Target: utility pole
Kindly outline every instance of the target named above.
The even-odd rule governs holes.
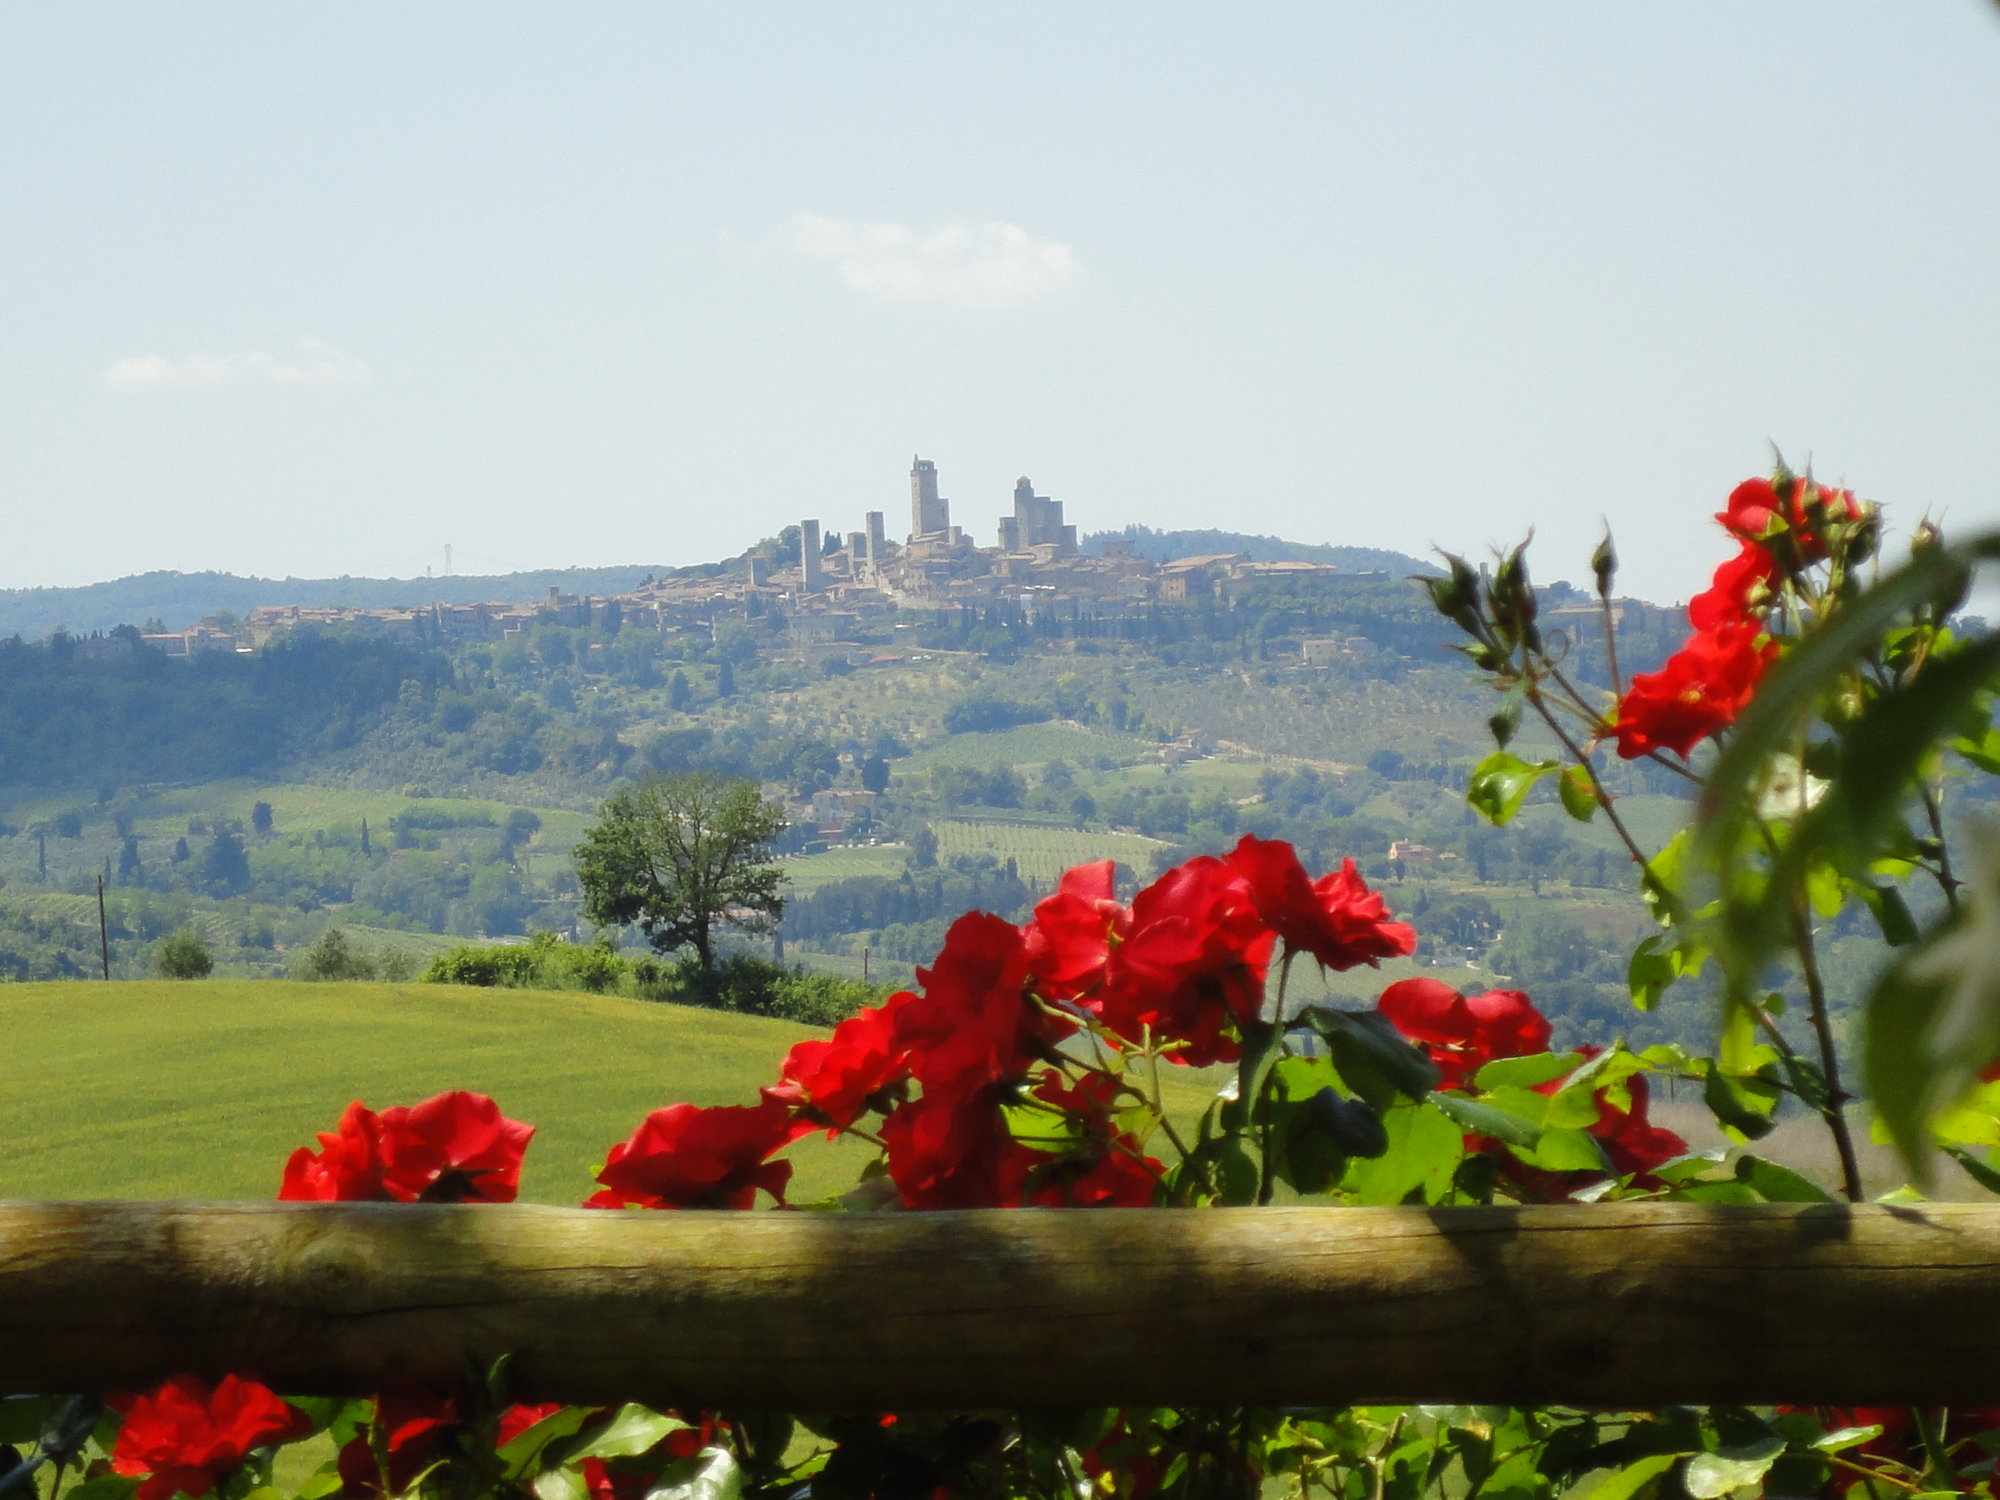
[[[103,979],[108,982],[109,978],[108,927],[106,916],[104,876],[100,873],[97,877],[97,895],[100,923],[100,942]]]

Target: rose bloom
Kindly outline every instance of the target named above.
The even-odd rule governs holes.
[[[1120,1037],[1135,1043],[1143,1036],[1177,1045],[1167,1054],[1173,1062],[1196,1066],[1233,1060],[1239,1053],[1234,1031],[1259,1017],[1273,933],[1254,912],[1244,876],[1221,859],[1204,856],[1183,863],[1140,891],[1129,910],[1112,899],[1112,863],[1106,860],[1065,873],[1056,893],[1039,904],[1023,938],[1031,977],[1043,995],[1087,1008]]]
[[[585,1201],[585,1207],[679,1209],[698,1208],[749,1209],[761,1188],[781,1203],[792,1172],[792,1163],[768,1158],[798,1136],[785,1103],[767,1098],[756,1106],[731,1106],[702,1109],[684,1102],[651,1112],[628,1141],[613,1147],[597,1179],[606,1189]]]
[[[897,1034],[897,1010],[916,997],[902,991],[880,1006],[866,1008],[838,1025],[829,1039],[810,1038],[794,1045],[780,1066],[780,1083],[763,1088],[762,1097],[809,1108],[810,1119],[827,1123],[829,1140],[842,1128],[853,1124],[879,1094],[908,1078],[907,1045]]]
[[[355,1100],[343,1114],[335,1133],[320,1133],[321,1152],[301,1147],[287,1163],[278,1197],[283,1201],[509,1202],[516,1198],[522,1158],[535,1127],[504,1118],[489,1096],[452,1090],[411,1107],[394,1107],[377,1115]]]
[[[1635,675],[1617,710],[1611,729],[1620,758],[1633,759],[1664,748],[1686,757],[1698,743],[1733,723],[1751,699],[1761,675],[1778,653],[1775,643],[1759,644],[1760,626],[1745,622],[1698,633],[1655,673]]]
[[[254,1449],[303,1437],[312,1429],[309,1420],[260,1383],[231,1374],[212,1386],[195,1375],[174,1377],[149,1394],[112,1400],[124,1417],[110,1462],[118,1474],[148,1476],[137,1489],[137,1500],[169,1500],[177,1493],[196,1498],[208,1494],[223,1475],[240,1466]]]
[[[1316,882],[1310,879],[1289,843],[1245,835],[1227,858],[1228,865],[1243,877],[1250,902],[1259,918],[1293,950],[1311,954],[1323,967],[1342,971],[1363,963],[1374,967],[1381,958],[1406,956],[1415,951],[1416,935],[1410,926],[1390,921],[1386,902],[1364,884],[1351,858]]]
[[[1820,529],[1827,520],[1851,521],[1860,519],[1864,510],[1851,491],[1824,488],[1801,476],[1785,476],[1775,479],[1753,478],[1738,485],[1715,520],[1744,541],[1769,544],[1787,538],[1801,561],[1810,563],[1826,557],[1826,544]]]
[[[1378,1009],[1402,1035],[1419,1044],[1440,1071],[1440,1088],[1463,1089],[1483,1065],[1496,1059],[1532,1055],[1547,1051],[1553,1029],[1524,993],[1499,989],[1468,997],[1438,980],[1418,977],[1389,985],[1378,998]]]

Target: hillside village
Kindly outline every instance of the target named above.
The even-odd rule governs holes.
[[[940,494],[937,466],[918,456],[910,473],[910,529],[901,542],[889,538],[885,512],[867,511],[860,529],[846,531],[806,517],[775,540],[727,562],[680,569],[619,595],[577,595],[551,588],[541,600],[468,603],[416,602],[389,609],[258,606],[239,620],[212,616],[183,631],[144,633],[143,642],[182,659],[213,651],[255,651],[286,630],[312,625],[457,641],[500,639],[552,619],[571,625],[616,624],[669,631],[740,621],[758,629],[778,647],[815,661],[839,656],[858,666],[882,656],[881,629],[897,611],[994,610],[1033,626],[1076,631],[1130,619],[1161,603],[1208,599],[1226,604],[1246,590],[1275,583],[1297,587],[1386,574],[1348,571],[1324,561],[1254,560],[1244,553],[1205,554],[1155,563],[1116,537],[1096,556],[1084,554],[1062,501],[1039,495],[1025,475],[1015,484],[1011,511],[998,517],[996,545],[978,546],[951,517],[951,501]],[[1307,640],[1302,647],[1307,662],[1375,649],[1365,637]]]

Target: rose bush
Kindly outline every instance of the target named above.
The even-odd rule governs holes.
[[[1942,767],[2000,772],[1989,698],[2000,650],[1952,627],[1967,568],[2000,546],[1950,549],[1926,529],[1910,567],[1878,583],[1864,576],[1880,535],[1874,508],[1786,471],[1738,486],[1718,518],[1736,549],[1689,608],[1690,639],[1657,669],[1623,680],[1608,628],[1605,692],[1583,685],[1564,639],[1544,632],[1519,548],[1485,579],[1458,558],[1429,589],[1503,699],[1492,721],[1499,749],[1471,774],[1469,801],[1505,823],[1546,776],[1572,817],[1605,819],[1628,851],[1659,929],[1633,955],[1632,996],[1643,1007],[1713,963],[1725,1008],[1715,1053],[1562,1046],[1526,991],[1464,993],[1423,975],[1386,983],[1372,1005],[1297,1004],[1288,983],[1300,957],[1341,973],[1412,955],[1417,938],[1348,862],[1314,879],[1287,844],[1247,836],[1226,854],[1194,858],[1124,897],[1109,861],[1070,870],[1024,924],[967,913],[911,988],[790,1049],[754,1101],[656,1109],[607,1154],[590,1208],[869,1211],[1034,1207],[1191,1209],[1304,1199],[1357,1204],[1587,1201],[1616,1196],[1713,1203],[1833,1199],[1834,1191],[1748,1151],[1789,1100],[1831,1132],[1847,1198],[1862,1192],[1832,999],[1815,963],[1815,925],[1858,903],[1901,951],[1868,1000],[1869,1079],[1887,1131],[1908,1148],[1942,1144],[1985,1186],[2000,1187],[2000,991],[1980,957],[2000,945],[2000,877],[1954,862]],[[534,1496],[538,1500],[676,1500],[680,1497],[1253,1496],[1273,1490],[1355,1499],[1666,1495],[1990,1492],[1999,1411],[1677,1409],[1653,1414],[1439,1408],[1103,1411],[877,1418],[515,1406],[500,1373],[453,1390],[398,1389],[365,1401],[284,1401],[245,1376],[117,1398],[93,1433],[44,1402],[0,1402],[0,1442],[37,1432],[72,1500],[277,1497]],[[458,1092],[376,1113],[360,1102],[283,1167],[279,1197],[304,1201],[511,1202],[532,1131],[480,1095]],[[1606,755],[1667,765],[1709,798],[1702,827],[1647,851],[1621,816]],[[843,1137],[869,1152],[856,1188],[821,1205],[790,1203],[794,1156]],[[1653,1078],[1698,1089],[1736,1149],[1697,1151],[1650,1118]],[[1170,1073],[1213,1086],[1199,1118],[1176,1118],[1160,1086]],[[274,1449],[317,1437],[286,1490],[270,1488]],[[1510,748],[1525,721],[1537,724],[1550,758],[1528,762]],[[1608,623],[1615,562],[1607,541],[1593,564]],[[1792,1008],[1767,987],[1774,971],[1798,994]],[[1904,891],[1928,880],[1931,911]]]

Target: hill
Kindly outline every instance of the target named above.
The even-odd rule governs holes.
[[[0,1030],[20,1067],[0,1105],[0,1197],[272,1197],[288,1154],[334,1124],[352,1098],[380,1108],[460,1087],[491,1094],[507,1114],[539,1128],[524,1169],[524,1200],[572,1205],[588,1194],[596,1165],[652,1108],[684,1100],[703,1105],[751,1102],[791,1043],[813,1032],[788,1023],[613,997],[423,985],[141,981],[104,983],[32,983],[0,987]],[[813,1196],[837,1184],[842,1173],[827,1149],[815,1150],[801,1185]]]
[[[538,1127],[523,1172],[523,1201],[573,1205],[590,1192],[597,1164],[653,1108],[682,1100],[704,1106],[752,1102],[793,1042],[817,1032],[789,1023],[614,997],[432,985],[319,984],[273,981],[151,982],[0,985],[0,1028],[17,1069],[0,1103],[0,1197],[270,1199],[290,1153],[332,1126],[352,1098],[380,1109],[458,1087],[488,1093],[508,1115]],[[813,1135],[791,1148],[798,1165],[792,1197],[805,1203],[853,1185],[862,1149]],[[1189,1075],[1168,1080],[1174,1112],[1190,1119],[1209,1099],[1215,1080]]]
[[[181,631],[204,617],[226,611],[240,615],[257,606],[385,608],[430,603],[522,602],[543,598],[551,587],[566,593],[616,594],[630,591],[648,576],[668,570],[635,565],[622,567],[551,569],[500,575],[457,575],[436,578],[380,579],[346,577],[313,579],[243,577],[226,573],[157,571],[79,587],[0,589],[0,640],[15,635],[34,641],[62,628],[74,636],[157,620],[166,630]]]
[[[1434,564],[1396,551],[1339,545],[1299,543],[1268,535],[1256,535],[1213,529],[1157,531],[1141,524],[1115,532],[1089,533],[1082,542],[1082,549],[1087,555],[1103,556],[1109,541],[1129,543],[1136,555],[1158,563],[1191,556],[1240,553],[1255,561],[1295,561],[1328,563],[1352,572],[1385,572],[1398,576],[1438,574],[1441,570]]]

